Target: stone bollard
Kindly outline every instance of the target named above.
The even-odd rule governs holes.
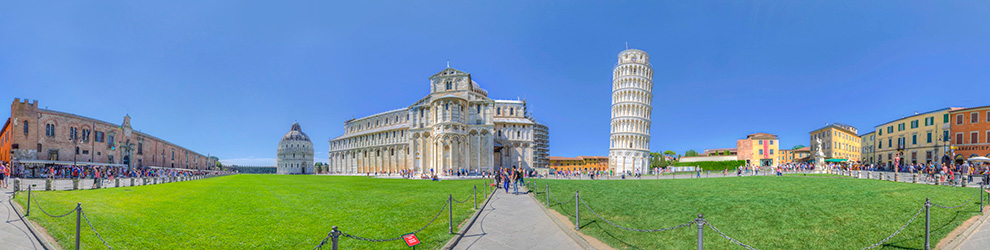
[[[158,180],[158,178],[153,178],[153,182],[151,183],[156,184],[157,184]]]
[[[73,190],[78,190],[79,188],[79,180],[80,179],[76,178],[72,180],[73,184]]]
[[[51,191],[52,189],[52,179],[46,179],[45,184],[46,182],[45,186],[45,190],[47,191]]]
[[[21,180],[18,177],[17,179],[13,179],[13,183],[14,189],[15,192],[21,190],[19,189]]]
[[[899,182],[899,174],[898,176],[895,172],[894,176],[894,180],[895,182]]]
[[[115,187],[120,187],[120,179],[118,178],[119,179],[115,179]]]
[[[885,174],[881,173],[879,174],[878,175],[878,179],[880,180],[884,180]]]
[[[934,185],[941,185],[940,180],[941,175],[939,174],[935,174],[934,177],[934,183],[935,181]]]
[[[134,186],[135,182],[135,179],[134,178],[130,178],[130,186]]]
[[[872,172],[867,172],[866,177],[868,179],[872,179]]]
[[[103,181],[102,183],[102,181],[98,179],[93,179],[95,188],[92,189],[98,189],[102,188]]]
[[[959,181],[960,179],[960,186],[962,187],[966,187],[967,176],[963,175],[964,176],[960,176]]]
[[[912,174],[913,181],[912,179],[912,183],[917,183],[918,177],[919,176],[915,173]]]

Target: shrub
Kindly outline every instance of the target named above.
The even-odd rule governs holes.
[[[710,161],[688,162],[678,162],[671,165],[674,166],[697,166],[701,168],[706,171],[721,171],[726,169],[733,170],[740,166],[745,166],[745,160],[735,160],[733,161]]]

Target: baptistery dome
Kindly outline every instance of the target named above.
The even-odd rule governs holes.
[[[313,174],[313,160],[314,150],[309,137],[301,130],[301,126],[296,122],[292,124],[289,132],[284,135],[278,146],[277,153],[277,174]]]

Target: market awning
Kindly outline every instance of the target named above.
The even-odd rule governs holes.
[[[42,160],[17,160],[14,162],[30,165],[46,165],[50,164],[59,165],[71,165],[94,166],[106,166],[121,167],[125,167],[128,165],[120,164],[105,163],[87,162],[60,161]]]
[[[837,159],[828,159],[824,161],[826,162],[844,162],[848,160],[846,159],[839,159],[835,158]]]

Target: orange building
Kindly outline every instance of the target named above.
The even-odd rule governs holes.
[[[549,162],[548,167],[556,171],[581,170],[585,171],[592,170],[607,170],[608,166],[608,156],[589,156],[567,157],[550,156],[548,158]]]
[[[990,157],[990,106],[978,107],[954,110],[949,111],[951,136],[952,143],[955,162],[960,164],[966,159],[977,156],[985,156]]]
[[[792,150],[786,149],[781,149],[778,155],[778,164],[792,163],[795,158],[792,152]]]

